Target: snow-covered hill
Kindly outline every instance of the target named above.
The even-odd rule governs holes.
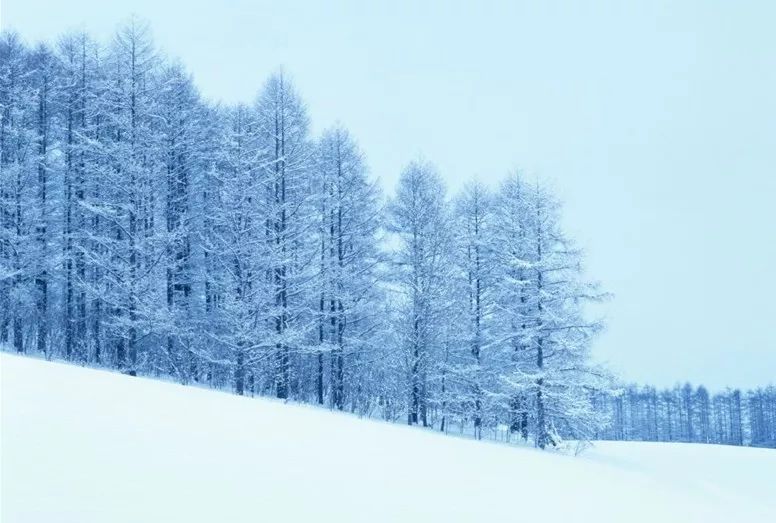
[[[339,522],[418,521],[731,522],[776,522],[776,450],[685,444],[602,443],[579,457],[448,437],[420,429],[364,420],[323,410],[256,399],[2,354],[0,358],[2,387],[1,510],[3,523],[40,522],[135,522],[334,521]]]

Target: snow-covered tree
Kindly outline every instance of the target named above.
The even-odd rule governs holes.
[[[312,147],[309,136],[309,122],[305,106],[288,77],[282,71],[270,77],[259,95],[256,106],[256,131],[260,168],[256,174],[264,187],[265,234],[268,250],[266,277],[271,282],[273,301],[269,314],[269,328],[268,338],[273,340],[275,361],[274,376],[274,387],[277,398],[288,398],[297,382],[292,375],[292,356],[299,354],[306,343],[307,336],[314,322],[308,312],[304,286],[315,257],[308,238],[312,234],[313,224],[310,218],[313,206],[310,194],[312,158]]]
[[[499,385],[495,380],[500,370],[493,358],[496,348],[492,338],[493,321],[495,317],[494,286],[494,270],[492,196],[481,183],[473,183],[466,186],[454,202],[452,228],[455,233],[453,240],[455,276],[452,280],[454,306],[447,316],[449,323],[448,330],[457,328],[449,338],[443,360],[446,373],[445,391],[450,397],[446,402],[448,408],[462,418],[472,420],[475,437],[480,438],[485,416],[494,421],[497,415],[491,401],[497,394]]]
[[[15,33],[4,33],[0,39],[0,135],[0,342],[7,342],[10,338],[16,352],[25,352],[25,330],[29,331],[32,325],[25,325],[24,318],[35,318],[33,291],[31,284],[38,264],[33,260],[35,249],[40,247],[35,241],[34,218],[29,209],[36,207],[34,182],[38,179],[39,150],[35,111],[37,99],[30,52]]]
[[[105,224],[97,239],[101,246],[96,262],[101,266],[101,292],[108,308],[106,324],[114,349],[114,356],[117,367],[134,376],[146,354],[140,354],[141,349],[149,349],[156,340],[151,336],[151,324],[156,312],[160,287],[156,285],[163,249],[157,235],[157,197],[161,179],[156,132],[158,85],[157,71],[158,59],[147,25],[133,17],[117,33],[109,50],[103,99],[105,124],[101,150],[100,187],[99,200],[89,210]]]
[[[108,106],[102,96],[106,87],[104,65],[100,60],[100,47],[84,33],[70,33],[60,39],[56,48],[60,74],[57,102],[58,122],[55,131],[58,144],[57,186],[59,219],[58,233],[61,252],[57,281],[64,312],[57,323],[61,328],[65,356],[102,362],[105,342],[103,325],[106,308],[102,296],[103,269],[100,262],[105,248],[99,240],[103,235],[103,223],[98,212],[94,212],[100,205],[104,187],[103,173],[109,160],[105,153],[103,127]]]
[[[54,129],[56,114],[56,98],[58,86],[58,63],[51,49],[46,44],[40,44],[30,56],[31,83],[35,105],[34,114],[35,149],[33,153],[33,161],[37,174],[34,204],[30,209],[30,218],[34,225],[35,244],[30,251],[31,262],[34,266],[34,288],[36,316],[36,347],[39,353],[47,353],[50,327],[49,320],[49,306],[53,265],[51,249],[52,239],[51,228],[53,158],[55,139]]]
[[[380,261],[378,238],[381,214],[377,187],[368,179],[362,153],[349,133],[343,127],[335,127],[324,132],[317,146],[316,179],[313,189],[317,194],[317,243],[319,251],[319,266],[315,279],[317,290],[317,341],[315,379],[316,401],[322,404],[324,400],[324,354],[329,356],[330,397],[332,405],[341,411],[344,407],[348,388],[351,401],[358,401],[359,390],[363,388],[363,365],[368,362],[379,318],[380,293],[378,287],[377,265]]]
[[[270,348],[264,323],[269,305],[271,290],[266,275],[266,266],[270,250],[266,238],[267,219],[262,204],[265,189],[260,177],[259,144],[254,134],[256,113],[244,106],[240,106],[226,113],[218,139],[217,167],[208,175],[208,188],[207,230],[202,233],[204,249],[210,259],[207,266],[208,280],[206,312],[211,319],[207,329],[211,338],[209,359],[224,362],[231,369],[235,393],[245,394],[247,376],[252,377],[258,366],[268,360]]]
[[[159,79],[159,113],[157,133],[160,158],[165,174],[164,228],[163,233],[165,249],[164,258],[166,311],[158,319],[166,333],[164,354],[174,373],[182,380],[197,379],[197,369],[195,353],[196,328],[201,326],[200,318],[203,302],[196,266],[203,263],[198,233],[202,224],[197,206],[199,195],[196,188],[203,186],[205,174],[213,157],[206,110],[200,100],[191,78],[179,64],[164,67]]]
[[[557,443],[561,433],[578,440],[589,438],[603,421],[591,405],[590,394],[606,386],[606,375],[590,364],[589,354],[592,337],[601,326],[585,317],[584,302],[601,297],[595,286],[585,280],[581,264],[581,254],[561,231],[559,204],[547,189],[539,184],[528,184],[516,173],[502,185],[495,207],[495,249],[499,256],[498,300],[505,354],[502,358],[504,368],[503,379],[508,391],[506,408],[511,412],[513,426],[526,436],[529,424],[537,446],[541,448]]]
[[[441,327],[445,321],[444,314],[449,305],[447,286],[451,269],[450,260],[449,212],[445,188],[434,167],[426,162],[416,161],[409,164],[402,173],[396,195],[389,208],[388,230],[394,234],[400,244],[394,261],[396,285],[398,290],[399,323],[396,327],[407,378],[408,424],[422,423],[426,427],[429,423],[429,409],[435,400],[435,389],[439,384],[439,356],[441,349]]]

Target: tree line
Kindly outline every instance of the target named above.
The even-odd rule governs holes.
[[[386,198],[373,178],[355,138],[341,124],[312,137],[307,109],[289,76],[279,70],[266,81],[252,104],[217,105],[202,99],[185,67],[156,50],[146,23],[131,18],[105,46],[84,33],[68,33],[53,43],[28,46],[15,32],[0,35],[0,343],[14,351],[110,368],[132,375],[162,376],[245,394],[273,396],[446,431],[457,430],[479,437],[500,429],[544,448],[566,439],[585,440],[604,434],[612,412],[600,402],[611,388],[611,375],[590,360],[590,343],[602,326],[586,312],[586,304],[605,296],[584,274],[582,253],[560,227],[560,203],[546,183],[512,172],[496,191],[474,182],[450,196],[433,164],[420,160],[409,162],[401,174],[395,196]]]
[[[597,408],[610,414],[612,423],[596,436],[601,439],[651,441],[667,441],[745,445],[776,448],[776,387],[772,386],[745,391],[730,389],[711,395],[704,386],[694,387],[689,383],[669,389],[658,390],[654,387],[639,387],[631,384],[614,394],[603,395],[596,399]]]

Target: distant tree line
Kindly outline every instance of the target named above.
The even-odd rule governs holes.
[[[611,425],[598,433],[597,438],[615,440],[665,441],[745,445],[776,448],[776,387],[772,386],[745,391],[729,389],[711,396],[704,386],[694,388],[689,384],[661,390],[651,387],[628,386],[614,394],[605,394],[596,398],[596,407],[611,415]]]

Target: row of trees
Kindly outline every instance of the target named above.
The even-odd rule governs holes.
[[[658,390],[653,387],[628,386],[618,394],[596,397],[597,408],[611,414],[612,424],[597,436],[604,439],[652,441],[673,441],[776,447],[776,387],[771,386],[750,391],[728,390],[711,396],[704,386],[693,388],[689,383],[672,389]]]
[[[203,102],[185,69],[156,52],[146,25],[132,19],[103,47],[84,34],[67,34],[54,45],[27,46],[13,33],[4,33],[0,44],[0,341],[16,350],[115,368],[130,374],[163,375],[233,390],[238,394],[264,394],[449,430],[452,423],[480,437],[485,427],[505,426],[541,447],[558,442],[560,435],[588,438],[602,423],[589,398],[608,384],[605,374],[588,363],[589,342],[600,326],[583,315],[584,301],[600,297],[594,286],[583,280],[579,253],[560,229],[558,203],[546,187],[513,174],[495,194],[475,183],[451,199],[433,165],[412,161],[402,173],[396,196],[386,204],[353,137],[340,126],[312,138],[306,108],[288,77],[280,71],[268,80],[252,105],[218,106]]]
[[[450,198],[434,166],[424,161],[411,162],[402,172],[395,197],[386,202],[367,170],[365,159],[353,137],[340,125],[312,137],[306,107],[288,77],[280,72],[269,78],[252,104],[224,106],[204,102],[184,68],[156,51],[146,25],[134,19],[122,26],[108,46],[99,45],[86,34],[68,34],[52,45],[27,46],[12,32],[0,36],[0,343],[15,350],[113,368],[132,375],[168,376],[246,394],[270,395],[448,431],[453,427],[481,438],[484,430],[501,428],[545,447],[565,438],[588,439],[603,431],[610,413],[594,402],[610,385],[609,375],[589,362],[590,342],[601,326],[585,314],[585,303],[603,296],[583,275],[580,252],[561,229],[558,202],[546,186],[513,173],[496,192],[474,183]]]

